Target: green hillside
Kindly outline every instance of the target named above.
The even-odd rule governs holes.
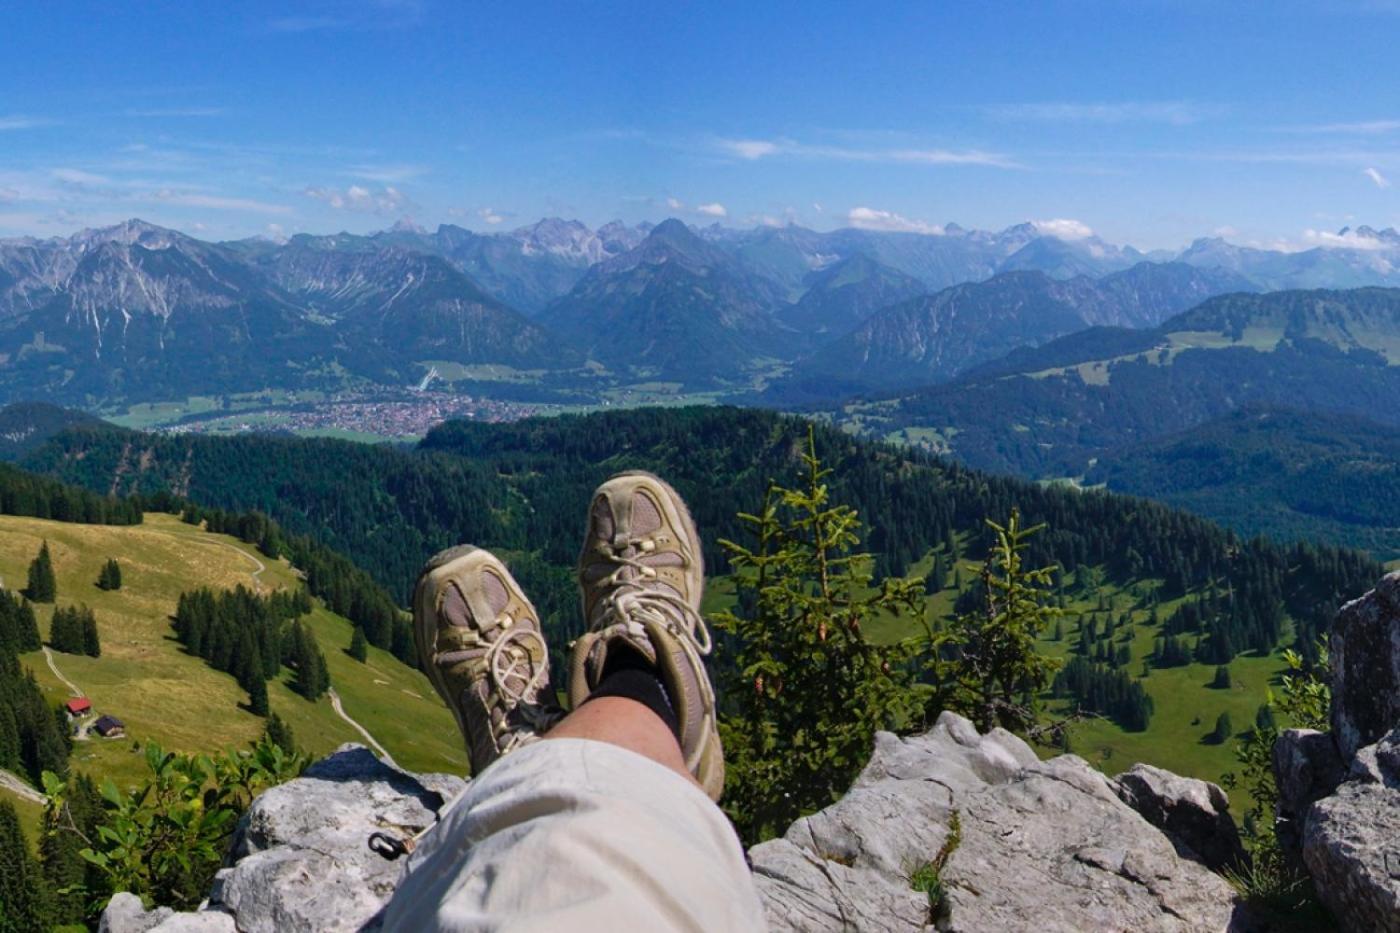
[[[1367,549],[1383,561],[1400,556],[1400,428],[1336,414],[1312,414],[1274,409],[1247,408],[1162,440],[1139,445],[1101,459],[1084,478],[1088,484],[1104,484],[1111,490],[1153,498],[1204,515],[1246,534],[1266,534],[1278,540],[1310,540]]]
[[[435,549],[465,539],[502,551],[543,614],[557,654],[579,625],[571,572],[586,503],[592,486],[617,469],[641,467],[661,472],[688,498],[705,541],[713,610],[734,600],[719,539],[743,536],[734,513],[757,505],[769,480],[790,481],[806,423],[764,412],[717,408],[633,411],[492,425],[456,422],[439,427],[417,450],[270,437],[200,438],[83,430],[60,433],[25,463],[96,489],[144,493],[178,490],[201,502],[226,508],[264,508],[286,528],[314,536],[346,552],[402,599],[420,562]],[[1210,780],[1234,766],[1231,748],[1200,741],[1224,711],[1241,731],[1250,725],[1285,645],[1307,649],[1329,624],[1339,598],[1355,597],[1379,579],[1381,567],[1358,553],[1330,548],[1248,542],[1206,521],[1144,500],[983,474],[918,454],[818,429],[818,447],[833,469],[833,495],[859,509],[879,575],[930,571],[935,551],[946,574],[945,587],[928,599],[929,622],[953,611],[956,579],[970,585],[987,544],[983,520],[1019,507],[1029,522],[1048,522],[1027,559],[1064,567],[1060,590],[1067,612],[1064,641],[1043,644],[1048,653],[1066,655],[1077,642],[1076,617],[1097,618],[1099,600],[1134,619],[1129,659],[1121,668],[1152,695],[1156,711],[1146,732],[1131,732],[1104,718],[1074,726],[1071,747],[1113,774],[1139,759]],[[1178,607],[1214,590],[1234,592],[1239,599],[1181,637],[1205,653],[1228,641],[1235,686],[1226,692],[1208,688],[1215,664],[1142,668]],[[889,626],[871,630],[874,637],[896,638],[910,631]],[[955,576],[949,541],[962,561]]]
[[[836,423],[865,435],[923,444],[977,468],[1036,478],[1081,476],[1098,458],[1191,429],[1245,406],[1281,407],[1327,415],[1344,414],[1395,426],[1400,408],[1400,289],[1369,288],[1345,292],[1325,291],[1227,295],[1212,299],[1152,330],[1136,331],[1096,328],[1067,336],[1038,348],[1018,350],[951,383],[885,398],[856,401],[831,414]]]
[[[248,742],[260,735],[265,721],[246,710],[247,696],[231,678],[185,652],[172,636],[169,620],[180,593],[200,587],[227,588],[239,585],[262,590],[300,586],[296,572],[283,561],[270,561],[236,538],[206,533],[169,515],[152,513],[138,526],[96,526],[0,515],[0,578],[9,587],[23,586],[27,567],[43,540],[48,542],[58,578],[58,606],[84,603],[96,612],[103,646],[99,659],[54,652],[56,674],[41,651],[22,656],[51,703],[63,703],[73,692],[65,679],[90,698],[97,713],[117,716],[127,725],[125,739],[91,739],[76,743],[70,762],[74,769],[132,784],[144,773],[144,757],[135,753],[137,745],[153,740],[170,750],[211,752]],[[372,646],[367,664],[360,664],[344,653],[353,632],[349,622],[317,605],[309,619],[347,714],[361,724],[404,768],[463,773],[467,761],[453,721],[424,677]],[[335,713],[328,698],[312,704],[288,689],[288,670],[268,684],[271,707],[293,727],[298,743],[314,754],[324,754],[343,742],[366,742],[356,729]],[[107,592],[95,586],[100,568],[112,556],[122,565],[123,588]],[[36,606],[41,633],[47,638],[53,606]]]

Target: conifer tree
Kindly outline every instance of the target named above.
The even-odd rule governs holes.
[[[1030,546],[1030,539],[1045,526],[1022,527],[1019,511],[1013,508],[1005,527],[987,519],[986,525],[996,536],[980,573],[980,605],[955,617],[949,627],[933,639],[936,659],[952,659],[947,664],[935,664],[939,687],[932,712],[946,708],[969,716],[983,733],[996,726],[1025,729],[1034,724],[1038,714],[1038,695],[1047,687],[1060,662],[1037,653],[1036,644],[1046,626],[1060,617],[1060,610],[1053,602],[1053,565],[1030,570],[1024,567],[1024,553]],[[1092,639],[1096,627],[1091,624],[1088,633]]]
[[[1216,668],[1213,679],[1210,686],[1214,689],[1228,689],[1232,687],[1232,679],[1230,670],[1228,665],[1221,665]]]
[[[101,653],[99,635],[95,615],[84,607],[86,611],[81,615],[82,631],[83,653],[92,658],[99,658]]]
[[[727,757],[727,810],[745,840],[755,841],[787,825],[794,817],[826,805],[843,792],[868,756],[874,733],[915,716],[918,704],[907,663],[914,645],[878,645],[866,637],[865,627],[880,614],[917,618],[922,609],[922,580],[889,577],[872,593],[869,555],[857,552],[861,524],[853,508],[832,503],[826,470],[818,459],[811,431],[802,454],[803,476],[796,489],[771,485],[757,514],[740,516],[757,540],[752,548],[723,540],[742,596],[738,608],[715,615],[715,624],[728,635],[733,652],[726,693],[734,700],[719,724]]]
[[[359,626],[355,626],[351,641],[348,651],[349,655],[355,660],[363,663],[367,661],[367,642],[363,628]]]
[[[329,677],[324,657],[311,634],[298,622],[293,623],[291,632],[293,665],[295,669],[293,689],[308,700],[315,701],[329,689]]]
[[[289,756],[297,754],[293,729],[277,714],[273,712],[268,719],[265,728],[264,733],[267,738]]]
[[[40,550],[29,566],[27,584],[25,594],[31,602],[42,603],[53,603],[57,594],[57,585],[47,541],[43,541]]]
[[[266,681],[261,675],[252,678],[249,683],[248,690],[250,698],[250,711],[255,715],[266,717],[269,713],[269,702]]]
[[[1228,712],[1222,712],[1218,717],[1213,731],[1211,735],[1211,739],[1214,744],[1222,744],[1230,739],[1234,733],[1232,723]]]
[[[30,852],[14,807],[8,800],[0,799],[0,933],[33,933],[47,928],[48,922],[44,884],[38,865]]]
[[[119,563],[113,558],[109,558],[104,564],[99,576],[97,586],[104,590],[119,590],[122,585],[122,576]]]

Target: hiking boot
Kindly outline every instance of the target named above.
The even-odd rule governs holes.
[[[465,545],[441,552],[426,562],[414,592],[415,636],[422,668],[455,717],[466,743],[473,775],[478,774],[499,757],[536,740],[563,716],[550,683],[548,652],[536,611],[503,563],[488,551]]]
[[[701,543],[686,506],[674,489],[653,474],[637,471],[616,475],[595,491],[578,570],[586,632],[573,646],[569,693],[572,706],[577,709],[598,686],[611,648],[628,646],[654,665],[680,723],[679,741],[688,768],[711,798],[718,800],[724,785],[723,755],[717,730],[715,695],[702,659],[711,651],[710,635],[700,614],[704,577]]]

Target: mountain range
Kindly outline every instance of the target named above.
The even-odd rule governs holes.
[[[1316,413],[1349,415],[1400,427],[1400,289],[1365,288],[1346,291],[1311,290],[1217,296],[1148,330],[1094,327],[1033,348],[1021,348],[947,383],[844,407],[836,416],[865,432],[902,438],[950,454],[974,466],[1038,478],[1082,476],[1100,459],[1134,445],[1162,439],[1254,404]]]
[[[484,234],[445,224],[431,233],[404,224],[380,233],[210,243],[136,220],[63,238],[0,240],[0,399],[45,398],[86,407],[260,390],[415,384],[435,365],[508,367],[584,400],[604,386],[653,380],[693,389],[744,391],[779,377],[769,402],[833,401],[840,393],[912,388],[954,378],[1013,349],[1038,345],[1092,325],[1149,327],[1209,296],[1303,284],[1400,284],[1400,233],[1363,227],[1333,235],[1329,246],[1296,252],[1267,251],[1201,239],[1179,254],[1145,253],[1051,226],[1024,223],[995,233],[950,225],[933,234],[850,229],[820,232],[794,226],[749,229],[610,223],[595,231],[576,221],[547,219],[514,231]]]

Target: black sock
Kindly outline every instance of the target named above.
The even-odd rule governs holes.
[[[606,696],[622,697],[641,703],[659,716],[680,740],[680,726],[678,717],[656,666],[637,650],[625,644],[610,646],[598,687],[592,692],[590,699]]]

